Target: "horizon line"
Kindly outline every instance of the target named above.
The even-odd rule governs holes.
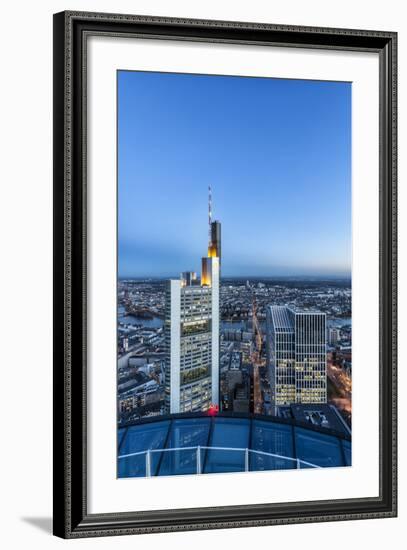
[[[236,275],[225,275],[220,278],[222,279],[248,279],[246,280],[255,279],[316,279],[352,279],[352,273],[348,274],[330,274],[300,275]],[[176,274],[160,275],[119,275],[117,280],[128,279],[178,279],[181,272]]]

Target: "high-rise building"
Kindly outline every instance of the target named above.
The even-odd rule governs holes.
[[[329,328],[328,331],[328,341],[329,345],[333,347],[337,346],[340,341],[340,330],[337,328]]]
[[[276,414],[279,407],[293,403],[327,403],[326,344],[326,314],[319,312],[300,311],[284,306],[267,306],[267,358],[272,396],[272,404]]]
[[[202,258],[202,268],[200,282],[193,272],[182,272],[180,280],[167,280],[165,314],[165,407],[167,414],[206,411],[212,406],[219,407],[219,310],[220,260],[220,222],[211,220],[211,192],[209,188],[209,232],[208,255]]]

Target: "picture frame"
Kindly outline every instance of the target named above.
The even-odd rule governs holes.
[[[65,11],[54,16],[54,334],[54,535],[68,538],[273,525],[298,523],[394,517],[397,513],[397,396],[396,385],[397,353],[397,238],[396,215],[397,151],[397,34],[393,32],[292,26],[265,24]],[[218,43],[331,51],[371,52],[379,55],[379,158],[371,161],[379,164],[379,298],[379,375],[380,379],[379,414],[379,496],[317,501],[305,501],[218,506],[215,499],[210,507],[95,513],[88,513],[88,452],[87,302],[88,290],[87,267],[87,223],[88,219],[87,172],[87,39],[97,35],[121,38],[131,36],[188,42]]]

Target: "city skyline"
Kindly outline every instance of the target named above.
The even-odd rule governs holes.
[[[352,289],[350,275],[350,86],[327,83],[167,74],[119,72],[118,123],[118,193],[117,369],[118,477],[140,477],[346,466],[351,466]],[[334,117],[342,110],[341,122]]]
[[[166,278],[185,270],[199,271],[199,251],[205,247],[205,236],[199,231],[207,216],[205,199],[208,185],[212,186],[214,198],[214,218],[222,218],[226,228],[222,237],[227,251],[222,261],[223,277],[350,277],[351,268],[350,83],[280,80],[276,79],[132,72],[118,71],[118,201],[119,213],[118,236],[118,278]],[[295,193],[286,190],[291,185]]]

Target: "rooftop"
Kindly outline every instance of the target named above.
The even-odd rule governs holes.
[[[120,429],[118,435],[118,477],[138,477],[206,473],[256,471],[347,466],[351,465],[351,442],[350,437],[334,430],[290,419],[234,413],[220,413],[213,416],[198,414],[183,414],[145,419],[127,427]]]
[[[274,327],[276,331],[294,331],[294,326],[293,321],[289,314],[288,310],[286,306],[269,306],[269,310],[272,317]]]
[[[294,331],[294,315],[320,315],[325,316],[325,313],[313,308],[300,308],[291,305],[287,306],[269,305],[268,308],[273,321],[273,325],[276,332],[289,332]]]

